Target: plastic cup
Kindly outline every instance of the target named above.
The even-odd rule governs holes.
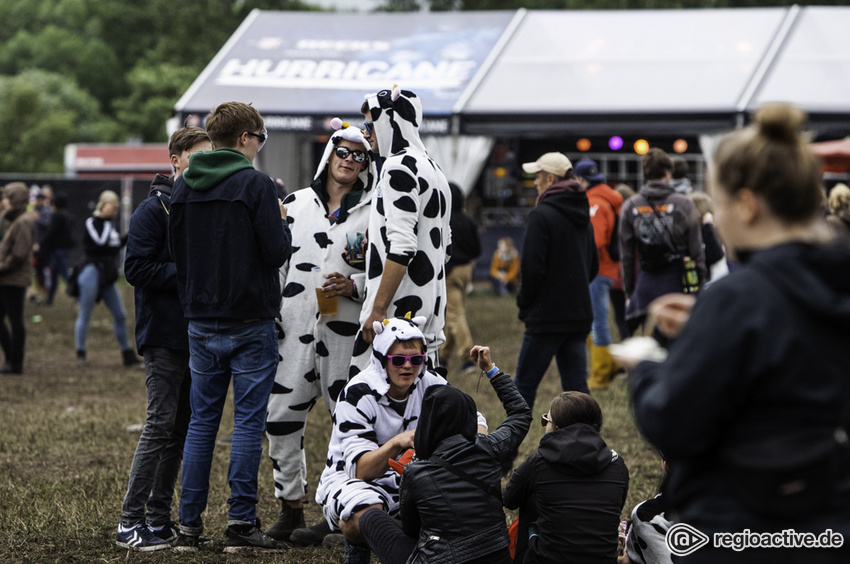
[[[319,312],[322,315],[335,315],[338,311],[337,296],[329,297],[327,295],[322,289],[325,279],[320,267],[313,267],[312,270]]]

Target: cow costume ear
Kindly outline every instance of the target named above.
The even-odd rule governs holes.
[[[382,333],[385,325],[389,324],[389,320],[385,319],[382,322],[376,321],[373,322],[373,330],[376,335],[378,335]]]
[[[423,327],[427,320],[425,316],[416,316],[409,320],[418,327]]]

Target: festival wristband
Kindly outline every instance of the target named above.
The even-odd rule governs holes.
[[[493,368],[486,372],[486,376],[488,380],[500,372],[499,368],[495,365],[494,364]]]

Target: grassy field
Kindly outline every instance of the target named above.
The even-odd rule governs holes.
[[[209,507],[204,516],[208,534],[214,546],[194,556],[172,552],[136,553],[116,548],[114,541],[131,462],[139,433],[127,431],[128,426],[145,422],[144,370],[123,367],[111,326],[111,317],[103,304],[96,306],[89,333],[88,367],[75,366],[73,331],[76,305],[63,293],[52,308],[27,304],[27,347],[24,376],[0,376],[0,514],[4,528],[0,538],[0,562],[44,562],[67,563],[112,562],[253,562],[310,563],[342,562],[342,552],[324,548],[295,549],[279,554],[222,555],[226,515],[228,446],[217,446],[213,466]],[[632,479],[624,517],[636,503],[655,494],[660,480],[660,458],[637,433],[629,410],[625,380],[621,378],[608,390],[595,394],[605,413],[604,438],[626,459]],[[513,373],[523,329],[512,297],[496,298],[485,292],[474,292],[466,305],[475,343],[491,345],[495,362],[504,370]],[[321,402],[310,414],[305,442],[307,452],[312,494],[326,455],[330,419]],[[476,374],[462,375],[450,370],[449,381],[472,396],[494,429],[504,416],[491,387]],[[534,451],[543,431],[538,422],[550,399],[559,391],[557,374],[553,365],[541,385],[534,411],[534,423],[520,450],[519,462]],[[271,462],[265,456],[261,464],[258,514],[267,525],[274,520],[280,507],[274,498]],[[313,501],[307,506],[308,524],[315,523],[322,513]],[[122,290],[130,319],[133,307],[132,289],[125,285]],[[232,430],[232,409],[224,415],[220,436]]]

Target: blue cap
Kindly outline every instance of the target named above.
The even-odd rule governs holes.
[[[590,159],[583,159],[576,163],[574,170],[575,177],[585,178],[584,179],[591,183],[600,183],[605,181],[605,177],[599,170],[598,164],[594,161]]]

